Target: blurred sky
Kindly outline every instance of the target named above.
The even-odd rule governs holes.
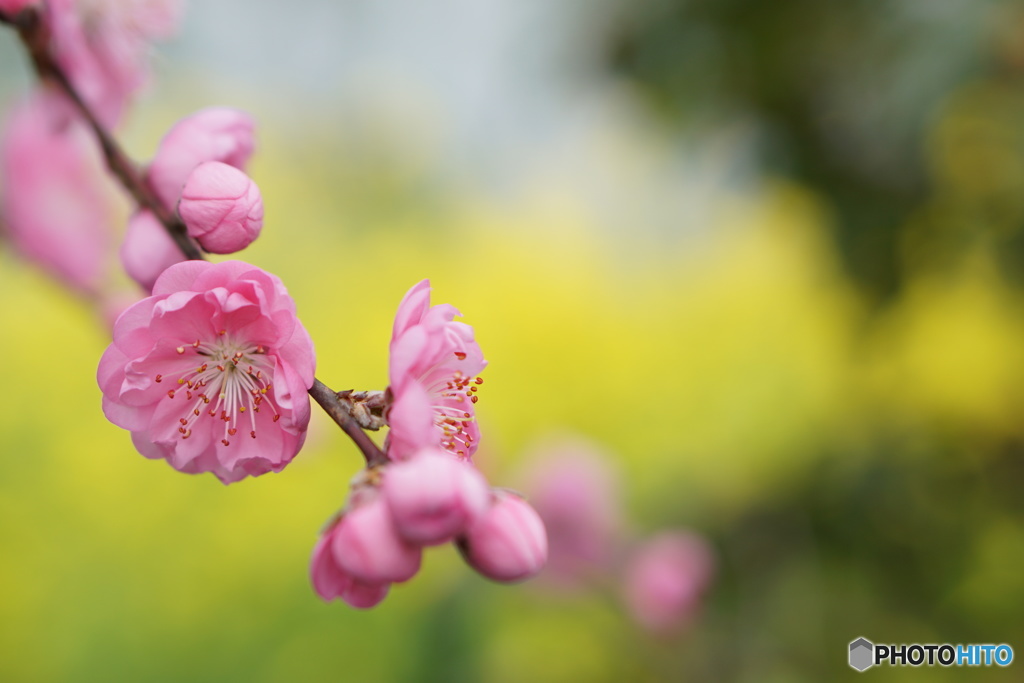
[[[187,14],[181,39],[160,50],[161,87],[187,93],[196,79],[208,100],[245,92],[262,119],[276,118],[280,126],[302,128],[329,115],[340,139],[365,140],[412,160],[421,159],[428,173],[455,187],[512,203],[539,192],[569,194],[590,213],[596,228],[615,233],[681,232],[706,229],[708,209],[716,194],[749,181],[749,154],[742,125],[716,130],[699,140],[662,127],[636,103],[625,83],[607,72],[604,50],[617,7],[608,0],[545,2],[541,0],[443,0],[439,2],[305,0],[287,4],[227,0],[203,4]]]

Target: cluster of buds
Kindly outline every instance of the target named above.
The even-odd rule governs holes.
[[[482,379],[477,375],[486,365],[471,327],[453,319],[459,312],[449,305],[430,306],[430,282],[422,281],[409,290],[398,308],[391,343],[390,383],[381,417],[390,427],[382,463],[375,463],[357,476],[345,508],[327,527],[313,553],[310,575],[317,593],[325,600],[339,598],[358,608],[373,606],[385,597],[391,584],[407,581],[419,571],[423,547],[454,542],[468,564],[489,579],[512,583],[537,574],[547,561],[547,535],[541,518],[518,494],[502,489],[489,489],[486,480],[471,462],[481,436],[474,414]]]
[[[426,448],[406,460],[363,470],[355,481],[346,507],[328,526],[313,551],[310,576],[315,590],[325,600],[341,599],[355,608],[373,607],[386,596],[391,584],[408,581],[420,570],[423,548],[454,542],[469,565],[488,578],[505,583],[530,578],[542,568],[548,552],[544,526],[536,512],[516,493],[489,488],[483,476],[470,464],[436,448]]]
[[[258,237],[263,225],[263,203],[259,189],[244,171],[254,149],[254,122],[247,113],[235,109],[219,107],[201,110],[177,122],[160,142],[155,156],[146,170],[145,179],[166,211],[176,211],[184,224],[190,241],[209,253],[228,254],[242,250]],[[146,290],[151,291],[158,276],[169,266],[186,259],[186,255],[151,210],[141,209],[131,217],[120,254],[125,271]]]
[[[0,21],[16,27],[44,84],[11,120],[0,139],[0,167],[6,187],[0,210],[18,249],[79,290],[94,293],[109,220],[99,206],[97,153],[137,203],[119,252],[124,269],[148,294],[116,317],[112,341],[100,359],[97,374],[105,417],[131,433],[133,446],[145,457],[162,460],[181,473],[210,473],[226,484],[285,469],[305,444],[312,395],[359,446],[368,466],[356,479],[344,509],[326,529],[314,551],[311,571],[314,587],[325,600],[337,598],[362,609],[379,603],[393,584],[409,580],[419,570],[424,547],[454,542],[469,565],[486,577],[501,582],[519,581],[538,573],[547,559],[547,535],[539,515],[515,492],[490,488],[472,461],[481,439],[475,413],[485,362],[470,325],[453,320],[460,313],[450,305],[431,306],[428,280],[411,288],[397,310],[390,347],[389,385],[374,410],[333,392],[315,378],[316,352],[287,289],[279,277],[242,261],[206,262],[202,253],[229,254],[247,247],[263,229],[263,205],[259,190],[244,170],[254,150],[254,122],[246,113],[230,108],[207,108],[178,121],[162,139],[151,162],[139,171],[110,134],[133,92],[145,80],[148,39],[167,35],[176,21],[177,0],[119,4],[94,17],[92,4],[74,0],[0,1]],[[389,429],[382,451],[364,430]]]
[[[161,273],[174,263],[201,257],[201,251],[225,255],[243,250],[259,235],[263,222],[263,203],[258,187],[243,171],[254,149],[254,122],[248,114],[231,108],[207,108],[181,120],[164,136],[151,163],[137,176],[133,163],[121,155],[108,134],[120,121],[134,93],[148,80],[150,40],[168,37],[176,28],[180,12],[180,0],[151,0],[147,2],[96,3],[73,0],[0,0],[0,21],[17,26],[43,80],[9,117],[0,136],[0,181],[6,234],[20,253],[89,298],[101,298],[107,247],[113,241],[111,213],[99,159],[101,151],[139,205],[128,223],[119,254],[125,272],[149,293]],[[179,235],[176,240],[167,229],[170,224]]]

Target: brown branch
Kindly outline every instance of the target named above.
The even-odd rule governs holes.
[[[151,210],[188,259],[203,260],[203,255],[188,236],[186,227],[179,218],[162,203],[143,179],[137,168],[110,133],[106,130],[72,84],[61,66],[54,60],[50,48],[50,31],[39,10],[30,6],[11,17],[0,12],[0,22],[13,26],[17,31],[31,58],[34,67],[41,80],[51,82],[58,86],[75,105],[95,134],[100,144],[109,169],[140,207]],[[383,420],[379,417],[384,405],[381,392],[344,392],[339,395],[315,378],[309,394],[355,443],[362,452],[368,467],[385,464],[388,458],[361,428],[360,422],[366,423],[369,429],[378,429]]]
[[[366,430],[377,431],[387,424],[384,415],[387,404],[386,391],[359,391],[347,390],[336,393],[338,397],[358,425]]]
[[[343,398],[344,392],[340,395],[329,388],[318,379],[314,379],[314,384],[309,390],[309,394],[355,443],[362,452],[368,467],[384,464],[388,461],[384,454],[356,422],[351,413],[348,405]]]
[[[5,21],[14,25],[32,60],[33,65],[40,79],[53,83],[69,98],[92,129],[98,140],[109,169],[131,195],[138,205],[151,211],[162,224],[187,259],[199,260],[204,258],[197,246],[188,236],[186,227],[178,217],[163,204],[145,182],[135,165],[123,151],[117,142],[100,123],[90,108],[71,83],[63,69],[55,60],[50,49],[50,32],[40,12],[34,8],[26,8],[12,18],[4,18]]]

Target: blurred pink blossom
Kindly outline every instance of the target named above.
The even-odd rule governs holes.
[[[477,449],[480,433],[475,418],[476,391],[483,380],[477,376],[487,364],[468,324],[452,320],[460,313],[449,304],[430,306],[430,283],[424,279],[408,291],[398,307],[390,346],[389,387],[392,399],[387,417],[390,428],[387,447],[388,456],[394,460],[406,459],[423,447],[438,446],[464,459],[470,459]]]
[[[96,293],[106,267],[106,257],[112,241],[110,211],[104,182],[106,175],[99,149],[91,133],[62,96],[55,91],[40,88],[26,101],[14,107],[5,125],[0,143],[0,184],[2,188],[3,228],[19,252],[71,286],[90,293]]]
[[[386,467],[382,491],[398,532],[407,541],[421,545],[437,545],[451,540],[485,512],[489,504],[489,490],[485,479],[470,463],[457,459],[447,452],[436,448],[429,448],[417,453],[408,460],[394,463]]]
[[[523,580],[535,575],[545,566],[548,550],[547,538],[544,525],[534,509],[519,496],[505,490],[493,490],[490,508],[476,520],[458,540],[458,546],[466,562],[484,576],[496,581],[511,582]]]
[[[170,266],[155,283],[152,295],[126,310],[115,323],[113,340],[100,361],[97,378],[103,393],[103,410],[111,422],[131,431],[135,447],[148,458],[164,458],[175,468],[186,473],[213,472],[224,484],[284,468],[302,447],[310,415],[308,389],[313,383],[315,359],[312,341],[295,314],[295,305],[279,278],[238,260],[218,263],[187,261]]]
[[[170,266],[185,259],[184,254],[152,212],[142,209],[131,216],[119,253],[122,265],[128,275],[142,286],[147,292],[151,292],[158,277]]]
[[[119,123],[132,96],[149,78],[149,55],[152,41],[171,38],[179,23],[182,3],[178,0],[46,0],[47,20],[51,29],[54,55],[79,93],[105,127],[110,128]]]
[[[184,186],[178,210],[190,236],[194,238],[206,252],[220,254],[227,254],[237,252],[249,245],[259,234],[263,224],[263,203],[258,187],[244,172],[221,162],[211,161],[202,163],[193,170]]]
[[[643,627],[654,632],[669,632],[687,625],[699,608],[701,597],[711,581],[714,565],[713,551],[702,538],[689,532],[667,531],[659,534],[639,544],[627,565],[624,578],[624,596],[629,613]]]
[[[310,566],[310,578],[316,592],[325,602],[339,598],[354,608],[365,609],[375,606],[385,598],[390,588],[390,583],[364,583],[355,579],[344,571],[337,562],[333,548],[336,532],[339,526],[336,522],[319,539],[313,551]]]
[[[562,437],[539,446],[530,456],[525,490],[529,492],[531,502],[543,521],[548,533],[550,552],[544,578],[557,581],[564,587],[613,570],[625,525],[616,473],[610,458],[596,445],[582,439]]]

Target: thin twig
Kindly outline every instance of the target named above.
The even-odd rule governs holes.
[[[202,261],[203,255],[188,236],[186,228],[179,218],[162,203],[143,179],[137,168],[110,133],[102,125],[70,81],[62,68],[53,58],[49,43],[50,37],[48,28],[38,9],[29,6],[13,16],[7,16],[0,12],[0,23],[6,23],[15,27],[32,60],[35,70],[41,79],[56,84],[75,105],[94,132],[100,144],[109,169],[133,198],[138,205],[149,210],[154,214],[188,259]],[[362,453],[368,466],[380,465],[387,462],[386,456],[361,428],[352,413],[352,404],[347,391],[344,399],[316,378],[308,393],[355,443]]]
[[[314,378],[314,383],[309,392],[312,397],[355,443],[362,452],[368,467],[386,463],[387,459],[384,454],[356,422],[349,410],[348,405],[339,398],[339,394],[328,387],[319,380]]]
[[[138,205],[151,211],[162,224],[187,259],[196,260],[204,259],[201,252],[188,236],[186,227],[178,217],[163,204],[145,182],[135,165],[123,151],[118,143],[100,123],[90,108],[71,83],[63,69],[55,60],[49,47],[49,31],[39,11],[34,8],[26,8],[14,17],[6,20],[17,28],[19,35],[29,53],[36,71],[42,80],[55,83],[74,104],[93,131],[99,142],[108,167],[134,199]]]

